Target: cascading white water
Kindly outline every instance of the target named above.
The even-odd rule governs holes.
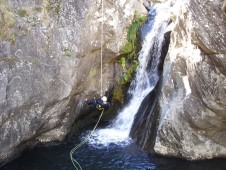
[[[135,78],[131,84],[129,91],[130,95],[132,96],[130,101],[118,115],[114,122],[110,125],[104,129],[97,129],[92,136],[89,142],[89,144],[96,146],[104,146],[108,145],[112,143],[119,144],[121,145],[130,143],[131,139],[130,140],[129,134],[134,118],[134,117],[137,112],[142,101],[145,97],[154,87],[159,79],[159,75],[157,69],[159,61],[159,57],[161,56],[162,43],[164,39],[164,35],[169,19],[169,10],[168,5],[161,4],[154,7],[156,12],[155,22],[154,23],[151,30],[147,34],[143,42],[142,48],[140,52],[138,57],[140,65],[139,66],[136,73]],[[152,54],[150,57],[150,53]]]

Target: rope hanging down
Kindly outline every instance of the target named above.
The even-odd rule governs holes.
[[[73,148],[70,153],[70,158],[76,170],[82,170],[82,168],[79,163],[79,162],[74,159],[73,157],[73,153],[84,144],[88,141],[94,132],[96,128],[99,123],[102,116],[104,112],[104,110],[102,110],[101,115],[100,115],[98,120],[92,131],[90,133],[85,139],[86,140],[84,140]],[[103,13],[104,9],[103,2],[105,0],[100,1],[102,2],[101,7],[102,18],[101,29],[101,76],[100,80],[101,84],[101,96],[103,96],[103,80],[102,82],[103,76],[102,77],[103,70],[103,27],[104,23],[102,22],[104,22],[103,15],[104,17]]]
[[[88,141],[94,132],[96,128],[99,123],[102,116],[104,112],[104,110],[102,110],[101,115],[100,115],[98,120],[92,131],[90,133],[84,140],[73,148],[70,153],[70,157],[73,164],[76,170],[82,170],[82,169],[78,161],[76,161],[73,157],[73,153],[84,144]]]
[[[104,6],[103,1],[105,0],[100,1],[102,2],[101,7],[102,18],[101,27],[101,81],[100,79],[101,83],[101,96],[103,96],[103,80],[102,82],[103,76],[102,77],[103,69],[103,32],[104,18],[104,8],[103,4]]]

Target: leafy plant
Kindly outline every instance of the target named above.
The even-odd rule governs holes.
[[[119,81],[116,86],[114,90],[114,93],[113,98],[122,102],[124,101],[124,94],[126,87],[131,81],[133,78],[135,72],[139,64],[137,56],[138,46],[137,46],[139,38],[139,28],[146,22],[147,18],[147,16],[143,16],[135,12],[133,20],[131,24],[128,29],[127,38],[127,42],[120,52],[119,64],[120,63],[122,68],[122,72],[123,71]]]
[[[126,69],[126,61],[125,57],[122,57],[119,62],[120,62],[121,65],[124,72]]]
[[[139,14],[136,12],[135,12],[133,20],[131,25],[129,26],[127,36],[127,42],[125,46],[121,51],[121,54],[128,54],[130,58],[131,57],[135,57],[133,56],[136,55],[136,45],[138,37],[138,29],[146,22],[147,18],[147,16],[143,16]]]
[[[134,60],[133,63],[126,71],[123,75],[121,79],[121,84],[126,84],[130,82],[131,81],[136,70],[139,65],[139,64],[138,60]]]
[[[119,62],[120,62],[124,73],[122,77],[121,78],[121,82],[122,84],[126,84],[130,82],[132,79],[137,67],[139,64],[137,57],[137,48],[139,33],[139,28],[146,22],[147,18],[147,16],[143,16],[135,12],[133,20],[131,25],[129,26],[127,36],[127,42],[125,46],[121,51],[121,54],[122,56]]]

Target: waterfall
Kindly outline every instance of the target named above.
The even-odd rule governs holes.
[[[88,143],[95,146],[107,146],[112,143],[122,145],[127,144],[131,142],[131,138],[129,136],[130,130],[135,116],[137,112],[142,101],[149,92],[154,88],[157,83],[159,79],[158,67],[159,65],[162,47],[162,43],[164,40],[164,34],[169,22],[169,14],[168,5],[159,4],[150,9],[149,14],[149,18],[148,23],[145,24],[143,28],[145,30],[142,47],[138,57],[140,66],[137,68],[135,78],[132,82],[128,92],[131,96],[131,99],[127,105],[121,110],[116,118],[113,123],[104,129],[97,129]]]

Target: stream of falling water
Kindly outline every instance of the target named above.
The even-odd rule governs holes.
[[[130,144],[131,140],[129,136],[130,131],[134,118],[134,117],[137,112],[142,101],[146,96],[154,87],[159,79],[158,68],[158,64],[160,60],[162,46],[164,39],[164,34],[169,22],[169,12],[170,12],[168,4],[164,5],[162,4],[156,6],[149,11],[149,22],[145,25],[149,27],[144,38],[141,51],[140,50],[138,58],[139,60],[139,66],[136,72],[135,79],[133,80],[129,89],[129,94],[131,95],[131,99],[127,105],[118,113],[118,115],[111,125],[103,129],[97,129],[90,140],[89,144],[100,147],[103,146],[107,146],[112,143],[120,145],[125,145]]]

